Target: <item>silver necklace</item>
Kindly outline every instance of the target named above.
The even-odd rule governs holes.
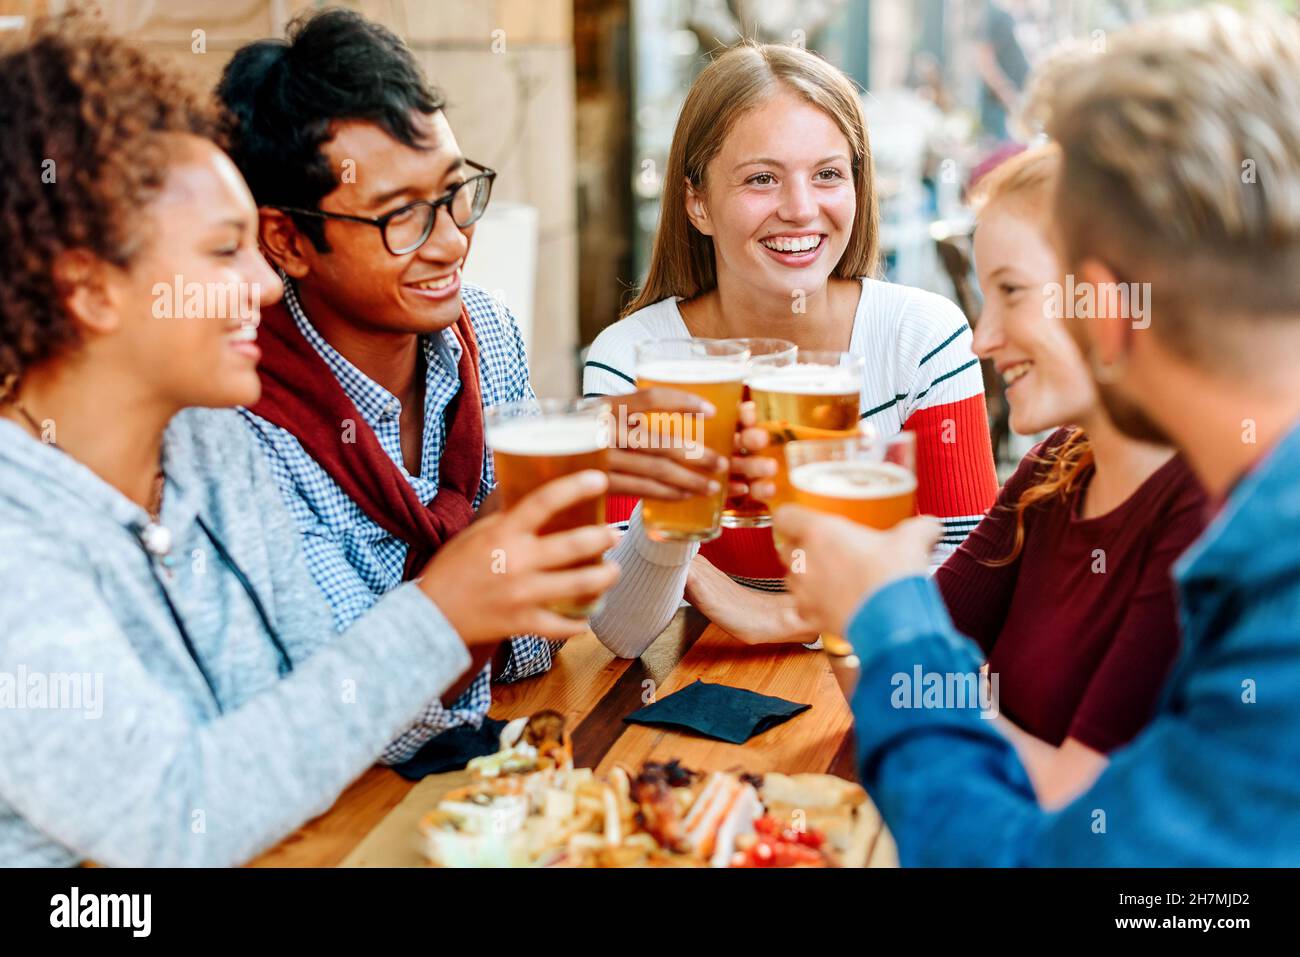
[[[145,510],[149,520],[136,534],[147,552],[156,558],[165,559],[172,550],[172,533],[160,520],[165,478],[164,472],[160,469],[155,479],[155,485],[149,506]],[[41,439],[42,431],[40,425],[22,403],[13,398],[12,405],[25,420],[37,438]],[[48,442],[50,446],[66,453],[56,442]]]

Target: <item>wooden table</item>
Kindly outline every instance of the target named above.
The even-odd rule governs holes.
[[[575,765],[606,770],[617,762],[634,771],[647,759],[679,758],[685,766],[700,770],[741,769],[752,772],[830,772],[853,780],[851,715],[825,655],[796,645],[744,646],[691,608],[683,608],[643,657],[632,661],[616,658],[590,634],[568,642],[548,673],[513,685],[494,686],[491,716],[505,720],[549,708],[566,715],[572,730]],[[740,746],[623,721],[624,717],[644,704],[686,686],[697,679],[745,688],[812,705],[810,709]],[[348,788],[331,809],[252,862],[253,866],[335,867],[415,786],[388,768],[374,766]]]

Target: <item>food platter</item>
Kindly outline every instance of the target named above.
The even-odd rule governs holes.
[[[681,766],[677,761],[648,762],[635,770],[616,766],[600,777],[590,768],[573,768],[572,747],[561,716],[552,711],[510,721],[501,734],[498,752],[469,762],[472,782],[445,795],[418,823],[425,856],[432,865],[452,867],[818,867],[865,866],[878,825],[874,809],[861,786],[827,774],[747,774],[741,769],[701,772]]]

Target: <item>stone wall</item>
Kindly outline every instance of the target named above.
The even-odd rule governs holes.
[[[574,133],[575,127],[572,0],[353,0],[343,3],[392,28],[409,43],[429,76],[447,94],[449,119],[466,155],[499,171],[493,198],[526,203],[539,210],[539,245],[531,360],[534,384],[539,395],[573,395],[579,383],[575,360],[578,343]],[[250,40],[280,34],[293,14],[321,5],[307,0],[100,0],[100,5],[114,29],[133,36],[160,55],[214,84],[232,51]],[[0,0],[0,16],[62,10],[66,0]],[[197,48],[195,30],[202,30],[202,53]]]

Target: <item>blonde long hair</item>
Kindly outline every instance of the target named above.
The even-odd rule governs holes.
[[[746,43],[725,51],[699,74],[688,93],[677,122],[665,172],[659,223],[645,286],[623,312],[625,316],[655,302],[674,296],[690,299],[717,286],[712,240],[695,229],[685,213],[686,185],[702,189],[708,163],[716,156],[737,119],[784,89],[792,92],[833,119],[849,143],[856,196],[855,222],[848,245],[832,275],[843,279],[874,274],[878,257],[878,213],[869,140],[857,89],[844,73],[814,54],[792,46]]]
[[[1050,144],[1018,154],[998,166],[975,185],[972,198],[979,219],[993,206],[1015,206],[1032,216],[1043,217],[1049,214],[1055,189],[1061,173],[1062,157],[1059,145]],[[1025,513],[1031,506],[1057,498],[1066,503],[1078,487],[1086,469],[1093,461],[1093,454],[1087,434],[1076,426],[1063,441],[1032,460],[1039,467],[1034,482],[1025,489],[1013,506],[1016,525],[1012,549],[1005,558],[986,560],[986,565],[1001,566],[1013,563],[1022,551],[1025,537]]]

